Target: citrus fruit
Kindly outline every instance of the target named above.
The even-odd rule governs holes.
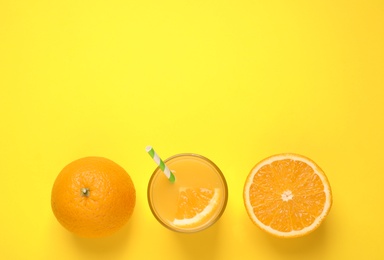
[[[265,159],[256,164],[247,177],[243,194],[246,210],[251,220],[259,227],[263,230],[273,235],[280,237],[297,237],[305,235],[311,232],[317,228],[328,214],[332,203],[332,198],[331,189],[327,178],[323,171],[310,159],[300,155],[294,154],[278,154]]]
[[[130,177],[124,169],[117,164],[110,160],[102,157],[86,157],[73,161],[64,167],[57,177],[54,183],[51,194],[51,204],[53,212],[59,222],[68,230],[82,237],[100,237],[110,235],[122,227],[128,220],[132,214],[134,209],[136,198],[135,187]]]
[[[176,217],[172,223],[173,225],[181,227],[193,226],[206,220],[212,217],[218,205],[220,193],[218,188],[214,189],[202,188],[182,188],[181,187],[177,204],[178,205],[177,210]]]

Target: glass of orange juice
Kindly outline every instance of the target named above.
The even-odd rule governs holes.
[[[152,212],[156,219],[164,226],[174,231],[188,233],[204,230],[212,225],[220,218],[224,211],[227,203],[228,193],[227,183],[223,174],[219,168],[210,160],[200,155],[188,153],[173,156],[163,161],[175,176],[175,181],[171,182],[164,174],[158,166],[150,178],[147,194],[149,205]]]

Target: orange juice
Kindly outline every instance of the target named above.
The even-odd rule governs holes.
[[[226,181],[220,169],[210,160],[200,155],[194,154],[179,154],[167,159],[164,162],[173,173],[176,179],[174,183],[170,182],[159,167],[153,173],[148,186],[148,201],[152,212],[158,221],[166,227],[172,230],[182,232],[194,232],[202,230],[212,225],[220,218],[226,207],[228,192]]]

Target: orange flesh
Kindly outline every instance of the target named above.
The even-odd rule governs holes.
[[[176,215],[176,219],[188,219],[193,217],[202,212],[207,206],[212,198],[213,198],[214,192],[212,189],[197,188],[193,189],[186,189],[181,191],[177,205],[178,205],[178,209]]]
[[[275,161],[268,165],[263,166],[255,175],[250,190],[250,202],[253,207],[254,214],[262,223],[276,230],[283,232],[289,232],[293,230],[300,230],[311,225],[322,212],[326,201],[326,195],[324,191],[324,186],[320,178],[309,165],[303,162],[289,159],[283,159],[285,160]],[[292,194],[283,200],[282,196],[286,191],[286,194],[290,194],[288,191]]]

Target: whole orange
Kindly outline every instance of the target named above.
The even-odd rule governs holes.
[[[135,206],[136,198],[136,194],[134,185],[129,175],[124,169],[114,162],[108,159],[101,157],[86,157],[74,161],[65,166],[59,174],[56,179],[53,186],[51,196],[51,204],[53,212],[59,222],[68,230],[82,237],[100,237],[110,235],[119,229],[128,221],[132,214]]]

